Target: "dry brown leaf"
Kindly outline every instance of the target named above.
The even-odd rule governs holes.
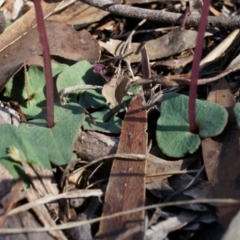
[[[199,179],[197,183],[193,186],[186,190],[184,190],[183,194],[190,197],[194,199],[209,198],[211,198],[211,187],[209,183],[210,182],[204,181]],[[177,175],[172,177],[167,180],[170,186],[176,190],[188,185],[192,180],[194,177],[188,174],[184,174],[180,175]]]
[[[184,57],[178,58],[177,59],[171,58],[166,60],[158,61],[153,65],[157,66],[161,66],[164,67],[168,69],[177,69],[185,67],[186,65],[193,61],[193,54],[189,54],[189,55]]]
[[[206,78],[198,79],[198,85],[201,85],[209,83],[220,79],[224,77],[230,73],[237,71],[240,69],[240,54],[235,58],[233,59],[226,69],[222,71],[222,72],[215,76],[210,78]],[[179,75],[175,75],[167,76],[159,80],[159,83],[163,85],[170,86],[176,86],[185,85],[189,85],[191,80],[190,79],[190,74],[181,74]]]
[[[109,180],[105,195],[103,211],[101,216],[106,216],[115,213],[144,206],[145,202],[145,161],[141,161],[121,160],[115,159],[113,163]],[[147,154],[147,136],[146,132],[147,124],[147,111],[145,106],[145,102],[142,89],[133,98],[130,104],[127,112],[125,116],[117,153]],[[118,217],[108,220],[100,222],[98,237],[106,239],[114,239],[121,234],[133,228],[139,227],[138,231],[131,234],[127,239],[142,239],[142,234],[144,218],[144,211],[143,211],[132,214]]]
[[[207,175],[209,181],[212,186],[212,197],[217,198],[233,198],[240,199],[239,182],[240,169],[239,148],[239,132],[235,117],[233,112],[233,108],[235,104],[235,100],[229,88],[228,84],[223,77],[216,85],[212,91],[209,95],[208,100],[215,102],[223,106],[228,110],[229,116],[228,123],[223,132],[217,137],[204,139],[202,142],[202,148],[204,163]],[[221,221],[226,227],[232,218],[236,213],[239,207],[226,207],[218,209],[218,214]]]
[[[107,103],[111,104],[108,106],[112,109],[117,106],[122,102],[122,100],[130,86],[130,79],[126,76],[119,76],[118,78],[116,74],[111,80],[104,85],[102,90],[102,94],[105,98],[107,102]]]
[[[45,25],[48,37],[51,55],[55,55],[63,57],[69,59],[77,61],[84,60],[93,61],[97,61],[99,57],[99,47],[97,41],[91,37],[91,35],[85,30],[78,32],[74,31],[71,27],[72,26],[57,22],[47,21]],[[23,63],[35,56],[38,56],[42,54],[42,48],[40,44],[37,29],[33,28],[26,34],[17,41],[10,45],[0,52],[1,69],[0,76],[0,89],[2,89],[13,74],[21,67]]]
[[[159,181],[169,177],[172,174],[166,175],[161,175],[161,173],[165,173],[183,170],[194,164],[198,160],[198,156],[196,155],[193,156],[185,159],[182,159],[174,161],[170,161],[164,160],[155,156],[151,154],[148,154],[147,158],[146,175],[148,176],[146,179],[146,183],[150,183],[155,181]]]
[[[197,31],[189,30],[185,30],[175,29],[163,36],[153,40],[147,41],[144,45],[148,54],[150,60],[160,59],[166,57],[173,56],[171,55],[177,54],[187,49],[194,47],[196,41]],[[123,43],[122,41],[110,39],[112,40],[105,42],[99,41],[99,44],[107,50],[114,55],[119,55],[122,47]],[[137,43],[132,43],[131,46],[133,53],[131,56],[131,62],[137,62],[141,61],[141,54],[140,54],[143,44]]]

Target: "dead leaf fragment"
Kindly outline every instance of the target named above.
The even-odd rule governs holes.
[[[220,104],[228,110],[229,114],[229,118],[228,123],[223,132],[217,137],[204,139],[202,142],[202,148],[204,163],[208,179],[212,187],[211,193],[213,198],[233,198],[240,199],[239,182],[240,169],[239,148],[239,132],[234,114],[233,113],[233,108],[235,104],[235,100],[231,92],[225,79],[221,79],[216,85],[212,91],[209,95],[208,100],[215,102]],[[239,208],[235,206],[233,207],[226,207],[218,209],[218,213],[220,220],[226,227]]]
[[[97,61],[100,55],[99,48],[97,41],[91,37],[91,35],[85,30],[78,32],[74,31],[71,26],[63,23],[48,21],[47,20],[45,24],[48,38],[51,55],[61,56],[61,57],[77,61],[84,60],[93,61]],[[24,62],[26,62],[33,57],[36,56],[42,55],[42,48],[40,44],[37,29],[33,28],[25,35],[17,41],[10,45],[6,48],[0,52],[1,69],[0,76],[0,89],[2,89],[15,72],[21,67]]]
[[[102,90],[102,94],[110,105],[109,106],[111,109],[119,105],[122,101],[122,100],[130,86],[130,80],[128,77],[124,76],[119,76],[119,78],[116,74],[112,79],[112,80],[108,82],[104,85]]]

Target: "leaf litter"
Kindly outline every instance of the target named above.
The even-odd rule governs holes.
[[[46,228],[44,234],[47,239],[90,239],[102,237],[109,233],[107,239],[132,239],[137,236],[141,239],[197,239],[204,234],[203,228],[207,228],[215,239],[220,239],[228,227],[225,237],[231,232],[231,220],[240,208],[229,206],[224,208],[212,203],[220,198],[226,204],[228,198],[239,199],[237,188],[239,148],[238,142],[239,110],[237,102],[239,83],[237,73],[239,69],[239,52],[236,35],[229,41],[228,31],[209,25],[205,35],[204,56],[198,84],[198,102],[209,106],[209,111],[197,110],[197,120],[200,125],[198,143],[191,149],[192,140],[187,141],[181,134],[191,138],[190,131],[177,131],[182,125],[189,129],[187,112],[188,90],[186,86],[190,84],[191,63],[197,35],[197,28],[185,23],[173,26],[167,23],[161,24],[113,15],[89,6],[88,14],[79,13],[88,5],[75,2],[70,7],[66,6],[60,11],[56,10],[60,3],[48,3],[42,2],[44,16],[52,15],[50,19],[56,22],[45,20],[48,33],[56,91],[55,96],[55,126],[51,129],[46,128],[46,101],[41,48],[38,40],[33,8],[8,27],[1,36],[0,55],[2,59],[0,87],[4,90],[2,100],[6,107],[9,100],[18,102],[21,110],[27,121],[18,127],[12,126],[13,120],[0,126],[1,136],[0,152],[1,172],[9,171],[1,175],[0,185],[2,204],[6,214],[1,218],[3,226],[0,233],[23,225],[26,231],[31,227],[36,229],[42,226]],[[151,1],[140,1],[139,8],[166,9],[171,12],[184,12],[185,5],[161,1],[154,5]],[[20,204],[20,199],[37,204],[32,206],[35,216],[28,210],[13,215],[9,214]],[[228,9],[232,14],[234,9],[225,2],[220,4],[216,1],[212,4],[211,13],[221,12],[220,6]],[[48,199],[42,205],[36,201],[53,196],[59,196],[59,200],[53,204]],[[120,216],[126,211],[145,206],[152,207],[152,211],[141,208],[137,212]],[[200,5],[190,3],[191,15],[198,14]],[[85,196],[75,193],[76,189],[94,191]],[[172,206],[158,207],[153,204],[172,202]],[[38,238],[37,233],[28,236],[24,233],[20,233],[27,239]],[[14,179],[23,179],[24,183],[14,187]],[[186,145],[185,149],[175,154],[181,142]],[[213,223],[223,231],[214,233]],[[32,221],[23,223],[20,214]],[[128,159],[119,159],[127,153],[131,154]],[[144,159],[139,160],[135,154],[143,154]],[[110,214],[121,214],[107,220]],[[133,5],[136,1],[126,1],[125,4]],[[101,222],[91,225],[89,220]],[[218,136],[211,137],[208,131],[212,132]],[[99,191],[104,192],[104,197],[100,198]],[[11,196],[20,195],[15,201]],[[176,106],[170,102],[176,98]],[[106,70],[111,71],[110,75],[106,75]],[[163,129],[164,125],[168,125],[169,129]],[[73,228],[63,232],[63,228]],[[219,38],[225,45],[219,44]],[[68,24],[73,24],[76,31]],[[62,193],[69,195],[63,198]],[[213,81],[218,81],[214,87]],[[14,117],[12,110],[9,114]],[[170,91],[178,93],[166,93]]]

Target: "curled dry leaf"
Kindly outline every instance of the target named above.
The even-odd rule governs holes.
[[[100,55],[99,48],[97,41],[91,37],[91,35],[85,30],[78,32],[74,31],[71,26],[61,23],[51,21],[47,21],[45,25],[48,37],[51,55],[55,55],[63,57],[69,59],[77,61],[84,60],[93,61],[97,61]],[[37,29],[33,28],[25,35],[17,41],[10,45],[0,52],[1,69],[0,76],[0,89],[2,89],[10,78],[19,70],[23,63],[27,61],[34,56],[38,56],[42,54],[42,49],[39,40]]]

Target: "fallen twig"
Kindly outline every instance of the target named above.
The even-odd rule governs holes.
[[[130,17],[134,18],[150,20],[151,21],[172,23],[181,25],[182,21],[184,17],[184,14],[175,13],[171,12],[163,12],[159,10],[152,10],[135,7],[130,6],[116,3],[114,3],[110,0],[80,0],[83,2],[90,5],[112,13],[126,17]],[[231,17],[223,16],[208,16],[208,25],[222,27],[228,27],[235,28],[240,26],[240,16],[236,15],[237,16],[229,16]],[[186,25],[197,26],[200,19],[200,15],[194,14],[190,15],[186,21]]]

